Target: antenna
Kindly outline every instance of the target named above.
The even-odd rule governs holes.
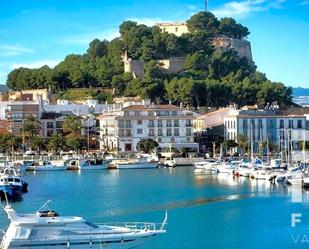
[[[205,0],[205,12],[208,12],[208,0]]]

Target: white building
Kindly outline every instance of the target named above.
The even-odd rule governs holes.
[[[155,140],[159,143],[159,148],[163,150],[168,150],[171,148],[181,148],[186,147],[198,150],[198,144],[194,143],[193,132],[193,122],[198,114],[180,107],[173,105],[163,105],[145,104],[143,105],[132,105],[125,107],[121,110],[111,111],[108,113],[102,115],[100,119],[101,141],[101,149],[117,150],[117,149],[123,152],[136,152],[137,150],[136,146],[139,141],[144,138],[151,138]]]
[[[247,106],[241,109],[237,109],[234,107],[221,109],[199,117],[196,122],[196,132],[201,133],[208,129],[219,131],[223,134],[215,134],[217,135],[221,135],[223,140],[235,140],[236,142],[239,135],[247,137],[249,143],[252,143],[254,152],[258,151],[259,144],[262,142],[271,142],[277,145],[281,149],[288,148],[288,144],[289,142],[294,150],[301,150],[301,142],[308,139],[307,133],[306,117],[302,108],[279,110],[275,108],[259,109],[254,106]]]
[[[58,99],[57,104],[44,104],[43,108],[45,112],[55,112],[59,113],[64,112],[72,112],[73,115],[80,116],[86,116],[90,114],[95,113],[100,114],[106,111],[110,108],[116,108],[116,107],[120,108],[120,105],[114,104],[99,104],[97,100],[88,100],[82,103],[72,103],[67,100],[59,100]]]

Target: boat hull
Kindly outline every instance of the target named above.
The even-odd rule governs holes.
[[[0,186],[0,194],[2,198],[6,196],[5,195],[10,199],[15,199],[20,198],[22,191],[22,187],[20,186],[4,185],[6,186]]]
[[[143,163],[118,163],[116,166],[117,169],[146,169],[157,168],[158,164],[159,163],[153,162],[145,162]]]
[[[35,169],[36,172],[41,171],[62,171],[66,170],[66,167],[64,166],[37,166]]]
[[[103,170],[108,168],[108,165],[106,164],[102,164],[104,165],[92,165],[82,166],[81,165],[80,170]]]
[[[44,241],[38,242],[25,242],[19,243],[15,242],[11,242],[10,245],[1,247],[0,248],[7,249],[33,248],[40,249],[52,248],[63,249],[69,249],[67,248],[76,249],[83,249],[87,248],[98,249],[106,248],[113,249],[131,249],[136,248],[144,244],[147,239],[154,236],[154,235],[138,238],[126,238],[120,239],[122,238],[112,239],[104,239],[103,234],[102,239],[96,240],[78,240],[74,241],[70,240],[69,243],[67,240],[63,241],[55,241],[49,240],[48,242]]]

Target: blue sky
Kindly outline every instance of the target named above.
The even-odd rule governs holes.
[[[169,21],[180,21],[185,20],[190,16],[204,7],[203,0],[71,0],[0,0],[0,84],[5,83],[7,74],[11,70],[21,66],[35,68],[46,64],[53,67],[67,55],[73,53],[85,53],[89,42],[95,38],[110,39],[118,35],[118,27],[121,22],[129,19],[150,25],[156,22]],[[251,41],[254,59],[259,70],[266,73],[271,80],[283,82],[288,85],[295,86],[309,87],[309,0],[209,0],[209,9],[219,17],[230,16],[248,27],[251,32],[249,39]]]

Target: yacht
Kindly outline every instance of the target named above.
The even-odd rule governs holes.
[[[33,214],[19,214],[10,206],[4,207],[10,221],[10,224],[2,240],[0,248],[5,249],[30,248],[44,249],[49,248],[65,249],[69,248],[76,249],[83,249],[88,248],[99,249],[107,247],[113,249],[131,249],[136,248],[145,243],[148,239],[152,238],[158,234],[166,233],[165,227],[167,220],[167,213],[162,224],[158,225],[153,223],[142,223],[136,222],[128,223],[94,224],[80,217],[68,216],[61,216],[50,208],[50,201],[48,201],[40,210]]]

